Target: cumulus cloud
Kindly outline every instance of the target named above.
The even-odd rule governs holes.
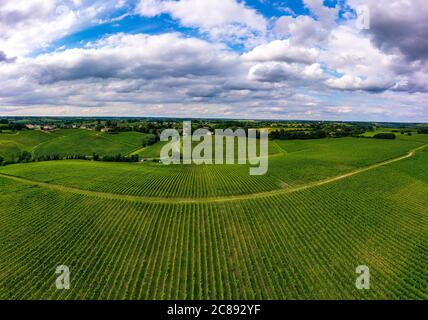
[[[428,6],[426,0],[414,0],[410,1],[406,0],[349,0],[350,4],[354,7],[363,4],[368,6],[370,10],[370,29],[366,32],[372,36],[375,44],[380,48],[389,52],[394,52],[398,51],[402,53],[408,61],[422,60],[426,61],[428,58]]]
[[[213,39],[218,40],[241,41],[245,38],[250,38],[256,35],[262,35],[266,32],[267,23],[266,19],[255,10],[247,7],[241,2],[234,0],[224,0],[220,1],[214,0],[182,0],[178,1],[164,0],[141,0],[137,9],[138,13],[144,16],[151,17],[164,13],[168,14],[175,19],[179,21],[183,26],[197,28],[203,32],[209,34]]]
[[[364,79],[360,77],[352,75],[345,75],[341,77],[332,79],[332,77],[325,82],[330,87],[335,89],[346,90],[363,90],[371,92],[380,92],[389,89],[395,85],[396,83],[390,80],[377,78],[375,79]]]
[[[331,8],[324,6],[322,0],[302,0],[309,15],[297,15],[283,7],[291,16],[267,18],[243,1],[233,0],[216,1],[212,0],[152,0],[136,1],[135,8],[128,1],[50,0],[42,1],[0,0],[0,114],[41,114],[175,116],[191,116],[265,118],[345,119],[358,120],[363,118],[379,121],[398,120],[402,117],[421,120],[427,117],[425,102],[428,98],[428,66],[425,47],[427,7],[421,1],[387,0],[368,1],[372,9],[372,28],[366,32],[356,28],[353,14],[345,15],[347,20],[337,21],[339,7]],[[175,32],[163,30],[157,34],[136,34],[115,33],[98,37],[90,42],[85,41],[73,48],[64,47],[44,50],[63,37],[87,27],[134,15],[144,16],[144,20],[163,21],[157,16],[167,14],[180,26]],[[358,5],[359,0],[351,0],[346,3],[353,9]],[[130,10],[121,10],[119,15],[111,15],[118,7]]]
[[[4,62],[6,63],[10,63],[15,61],[16,59],[16,57],[12,58],[9,58],[4,52],[0,50],[0,63]]]
[[[55,40],[77,31],[86,26],[96,23],[96,18],[100,17],[117,8],[117,1],[109,0],[105,1],[97,0],[93,1],[85,0],[78,1],[56,0],[2,0],[0,3],[0,48],[5,51],[14,56],[20,56],[29,54],[33,51],[38,49],[45,48]]]
[[[252,67],[249,71],[248,78],[252,80],[272,82],[290,81],[305,80],[309,80],[313,81],[321,79],[323,76],[323,72],[320,67],[320,64],[317,63],[307,66],[295,63],[290,64],[286,63],[268,62],[267,63],[257,64]]]
[[[242,56],[245,61],[258,61],[256,62],[271,61],[296,62],[309,64],[316,62],[319,54],[318,50],[314,48],[309,48],[294,46],[291,45],[289,40],[276,40],[267,44],[261,45],[255,48]]]
[[[236,64],[237,56],[220,45],[215,45],[199,39],[182,37],[177,33],[150,36],[142,34],[136,35],[119,34],[105,38],[82,49],[73,49],[42,55],[29,61],[25,68],[30,71],[34,78],[41,83],[47,83],[92,78],[144,79],[149,80],[171,77],[173,78],[199,76],[209,76],[225,74],[234,71]]]
[[[165,104],[192,102],[196,99],[208,99],[220,96],[229,101],[238,99],[239,92],[247,91],[250,96],[252,91],[261,91],[263,87],[248,83],[245,79],[247,68],[241,65],[239,55],[229,50],[223,45],[210,43],[200,39],[184,37],[176,33],[153,35],[140,34],[134,35],[116,34],[87,45],[86,48],[72,49],[40,55],[33,58],[23,58],[15,64],[0,68],[0,79],[2,83],[0,90],[0,101],[3,105],[30,104],[64,104],[82,107],[86,106],[97,107],[118,102],[147,104],[161,101]]]
[[[296,45],[300,45],[311,46],[322,43],[329,37],[330,28],[325,28],[320,22],[315,20],[311,17],[305,16],[292,17],[288,16],[282,16],[276,20],[275,25],[273,30],[277,38],[289,38],[291,43]]]
[[[393,69],[397,61],[398,57],[394,55],[383,52],[379,49],[366,37],[357,30],[353,29],[348,26],[342,26],[335,29],[332,33],[322,57],[323,62],[329,69],[334,70],[337,74],[326,82],[329,87],[344,90],[366,90],[371,92],[378,91],[383,91],[394,87],[398,80],[397,76]]]
[[[336,26],[335,21],[338,15],[339,7],[330,8],[323,5],[323,0],[304,0],[303,2],[306,8],[311,12],[312,16],[301,15],[299,16],[282,16],[276,20],[273,30],[275,35],[280,38],[289,38],[292,44],[297,45],[302,45],[311,46],[320,44],[327,40],[331,30]]]
[[[196,0],[182,0],[178,1],[164,0],[145,0],[140,2],[138,9],[139,13],[146,16],[154,16],[163,13],[167,13],[180,20],[183,25],[188,26],[200,27],[206,29],[213,27],[237,23],[246,25],[256,30],[264,30],[265,26],[265,19],[254,10],[248,8],[242,3],[232,0],[224,0],[220,2],[212,0],[204,0],[203,2]]]
[[[336,17],[338,16],[339,8],[337,5],[333,8],[325,6],[323,0],[303,0],[304,5],[314,14],[323,25],[330,25],[330,26],[334,25]]]

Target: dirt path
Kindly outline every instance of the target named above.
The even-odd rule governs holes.
[[[54,190],[76,194],[90,196],[107,199],[124,200],[135,202],[152,203],[170,203],[174,204],[199,203],[215,203],[233,201],[256,199],[297,192],[324,185],[331,183],[371,170],[413,157],[416,152],[425,148],[428,147],[428,145],[424,145],[410,151],[405,155],[378,163],[352,171],[348,173],[322,180],[309,183],[305,185],[295,187],[264,192],[252,194],[206,198],[188,199],[190,198],[170,198],[152,197],[134,196],[93,191],[86,190],[49,183],[36,181],[11,175],[0,173],[0,177],[6,178],[17,182],[48,188]]]
[[[138,154],[148,148],[146,147],[141,147],[133,151],[131,151],[131,152],[126,155],[129,156],[130,156]]]
[[[57,139],[61,139],[66,137],[68,136],[62,135],[57,135],[51,139],[44,141],[38,144],[31,149],[31,153],[33,157],[35,157],[35,153],[39,148],[45,144],[47,144]],[[44,134],[48,134],[52,135],[51,131]],[[72,134],[70,135],[77,134],[77,132]]]

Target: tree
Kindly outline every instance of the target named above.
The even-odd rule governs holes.
[[[326,137],[326,132],[322,130],[308,131],[309,132],[298,130],[291,130],[287,131],[283,129],[281,129],[278,131],[275,130],[270,133],[270,137],[273,139],[287,140],[308,139],[321,139]]]
[[[392,139],[390,140],[396,139],[396,135],[393,133],[379,133],[375,135],[374,134],[373,138],[378,139]]]
[[[19,162],[22,163],[20,162],[26,163],[31,161],[32,159],[32,154],[27,151],[23,151],[18,157],[18,162]]]
[[[159,140],[159,136],[152,134],[150,134],[147,138],[146,144],[149,146],[154,144],[158,142]]]

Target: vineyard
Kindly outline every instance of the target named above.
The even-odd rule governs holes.
[[[165,166],[155,162],[135,163],[101,163],[89,161],[54,161],[12,165],[0,168],[0,298],[5,299],[428,299],[428,214],[428,158],[428,135],[415,135],[391,141],[351,138],[298,141],[273,141],[270,152],[269,173],[265,176],[248,176],[248,166],[231,165],[197,166]],[[67,141],[78,141],[82,133],[26,144],[38,154],[73,148]],[[71,269],[71,290],[58,291],[55,287],[55,267],[66,264]],[[357,265],[370,266],[372,278],[370,290],[357,290],[355,286]],[[124,151],[139,152],[138,137],[120,134],[110,146],[121,145]]]
[[[13,159],[19,152],[26,151],[31,152],[36,158],[41,156],[52,155],[66,156],[79,154],[88,155],[96,154],[103,155],[129,154],[142,147],[142,144],[147,140],[147,135],[136,132],[127,132],[119,134],[109,134],[86,130],[74,129],[62,129],[50,132],[34,131],[24,131],[13,134],[0,134],[0,155],[7,159]]]

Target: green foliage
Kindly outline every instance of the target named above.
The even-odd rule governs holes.
[[[27,163],[31,161],[32,159],[32,154],[27,151],[23,151],[22,153],[18,155],[18,159],[17,162],[22,163]]]
[[[102,161],[109,162],[137,162],[139,161],[139,157],[138,155],[124,156],[120,154],[113,156],[111,156],[107,155],[102,157]]]
[[[24,149],[24,147],[18,143],[16,143],[12,141],[0,141],[0,156],[2,156],[5,160],[6,161],[10,161],[14,160],[19,153]]]
[[[143,146],[143,148],[136,151],[136,155],[137,154],[142,158],[146,159],[150,158],[154,158],[159,159],[160,157],[160,153],[163,146],[165,146],[166,142],[158,142],[154,144],[149,146]]]
[[[106,155],[113,156],[119,154],[127,154],[135,150],[141,146],[141,140],[147,138],[144,134],[133,132],[128,132],[116,134],[100,133],[100,132],[85,130],[77,130],[56,139],[54,139],[42,145],[34,152],[38,156],[54,154],[58,154],[62,156],[66,156],[74,154],[82,154],[90,156],[94,153],[104,156]]]
[[[391,140],[396,139],[396,135],[393,133],[378,133],[373,136],[373,138],[378,139],[387,139]]]
[[[25,125],[18,123],[9,123],[6,119],[5,121],[4,119],[0,121],[0,129],[2,130],[19,131],[25,128]]]
[[[66,161],[62,162],[36,163],[20,166],[11,166],[3,169],[6,173],[40,181],[50,182],[87,190],[111,192],[117,194],[157,197],[200,198],[249,194],[278,190],[288,186],[298,186],[348,172],[359,168],[404,154],[409,150],[423,144],[411,141],[395,141],[368,139],[341,138],[337,139],[270,141],[271,156],[267,176],[249,176],[249,165],[210,165],[206,166],[188,165],[177,165],[165,166],[158,161],[146,162],[137,166],[133,164],[106,163],[90,161],[84,162]],[[154,153],[152,158],[158,158],[160,153],[160,145],[156,144],[144,150]],[[150,158],[148,152],[138,158]],[[116,161],[113,156],[105,160]],[[145,150],[155,148],[157,150]]]
[[[150,146],[156,143],[160,140],[158,135],[150,134],[147,137],[146,142],[146,146]]]
[[[428,224],[426,216],[428,185],[428,152],[418,152],[415,157],[324,185],[295,192],[256,197],[245,200],[213,201],[189,203],[179,203],[173,199],[165,198],[163,202],[134,201],[130,199],[77,193],[19,182],[0,176],[0,217],[1,221],[0,298],[5,299],[427,299],[426,255]],[[57,291],[54,284],[56,266],[62,264],[69,266],[72,273],[71,290]],[[362,264],[368,265],[372,273],[372,289],[360,291],[355,288],[355,267]],[[83,169],[79,178],[82,183],[88,179]]]
[[[59,129],[48,133],[39,131],[24,131],[13,134],[0,134],[0,155],[5,159],[5,163],[9,164],[17,162],[42,161],[63,160],[63,159],[102,160],[102,156],[106,156],[106,161],[111,161],[120,154],[127,154],[134,151],[139,147],[141,139],[150,143],[159,138],[153,135],[148,135],[136,132],[129,132],[111,135],[93,131],[74,129]],[[137,162],[138,155],[132,157],[123,156],[119,161],[132,162]],[[96,154],[95,159],[92,156]]]
[[[310,131],[295,131],[280,129],[279,131],[275,130],[270,133],[270,137],[273,139],[288,140],[293,140],[302,139],[300,140],[309,139],[321,139],[326,137],[327,136],[326,132],[322,130]]]
[[[21,132],[15,135],[0,135],[0,151],[15,148],[23,161],[31,160],[31,151],[46,160],[70,158],[68,160],[17,164],[0,168],[0,299],[427,299],[426,249],[428,245],[428,221],[426,216],[428,204],[428,150],[419,150],[413,157],[346,177],[350,172],[405,155],[411,150],[428,143],[428,135],[399,135],[396,140],[343,138],[310,140],[270,140],[269,170],[267,176],[249,176],[248,165],[220,165],[204,166],[188,165],[168,166],[155,162],[135,163],[99,162],[104,159],[137,161],[140,154],[159,156],[161,141],[140,151],[142,137],[140,133],[97,136],[95,132],[76,130],[59,130],[51,133],[31,132],[34,136]],[[76,141],[85,141],[80,133],[114,149],[110,142],[127,150],[138,150],[134,156],[124,156],[129,153],[100,154],[88,143],[83,147],[76,146]],[[360,291],[355,288],[355,267],[362,264],[369,266],[373,276],[372,290]],[[70,266],[72,274],[71,290],[58,291],[55,287],[55,267],[62,264]],[[326,179],[331,181],[322,185],[315,184]]]

